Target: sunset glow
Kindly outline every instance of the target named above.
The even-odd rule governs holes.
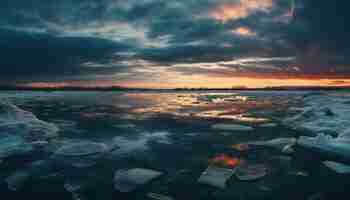
[[[65,12],[54,12],[52,17],[44,19],[46,15],[30,8],[21,14],[9,12],[4,17],[9,17],[8,22],[23,21],[29,24],[0,24],[0,35],[3,31],[3,41],[6,41],[0,66],[5,69],[0,75],[0,86],[17,86],[31,88],[42,88],[55,89],[68,87],[89,88],[123,87],[128,88],[243,88],[330,86],[350,86],[350,62],[346,51],[348,36],[344,30],[347,26],[341,23],[346,21],[336,12],[331,14],[326,3],[321,21],[315,5],[310,6],[308,2],[291,0],[228,0],[206,1],[199,4],[192,1],[179,0],[175,2],[139,1],[112,2],[108,1],[100,3],[103,10],[103,17],[97,17],[93,4],[62,5],[63,8],[73,7]],[[86,15],[76,11],[86,7]],[[43,6],[43,10],[52,5]],[[18,18],[11,19],[18,14]]]
[[[350,1],[294,0],[3,0],[0,9],[0,139],[1,196],[14,200],[18,199],[131,200],[147,199],[162,200],[265,200],[338,200],[350,196],[350,191],[343,190],[345,185],[350,185],[350,71]]]
[[[123,82],[113,81],[92,81],[86,82],[82,81],[76,82],[68,82],[66,83],[62,82],[58,83],[42,82],[37,82],[17,85],[17,86],[36,88],[53,88],[76,87],[91,88],[98,87],[96,88],[113,87],[138,88],[157,88],[161,89],[184,88],[238,88],[242,87],[249,88],[283,87],[294,87],[333,86],[341,87],[350,86],[350,79],[334,79],[320,78],[322,79],[314,78],[303,79],[293,78],[269,78],[229,77],[217,77],[213,78],[197,75],[191,75],[193,76],[171,77],[175,79],[164,81],[165,80],[143,81],[144,82],[139,81],[131,82],[127,81]]]
[[[159,88],[229,88],[236,87],[259,88],[271,87],[294,86],[342,86],[350,86],[350,80],[346,79],[278,79],[268,78],[270,79],[256,78],[213,78],[213,79],[196,76],[191,76],[187,81],[183,81],[183,83],[163,83],[147,82],[139,83],[137,82],[133,83],[131,82],[119,84],[122,86],[128,87],[132,87]],[[207,82],[210,80],[210,83]]]
[[[255,35],[257,34],[248,28],[244,27],[241,27],[237,28],[233,30],[232,29],[232,33],[239,35],[246,36],[257,36]]]
[[[210,16],[214,18],[223,22],[225,22],[229,20],[233,20],[247,17],[248,16],[252,13],[258,11],[268,11],[273,5],[273,1],[271,0],[239,0],[241,1],[237,3],[227,4],[221,5],[210,12]]]

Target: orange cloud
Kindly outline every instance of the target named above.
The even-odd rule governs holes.
[[[233,30],[232,29],[232,33],[243,36],[255,36],[257,35],[256,32],[254,32],[250,29],[246,27],[239,27],[237,28]]]
[[[230,20],[234,20],[247,17],[248,16],[252,13],[258,11],[269,11],[273,6],[273,0],[240,0],[240,2],[231,4],[224,4],[217,7],[209,13],[210,16],[220,21],[225,22]]]

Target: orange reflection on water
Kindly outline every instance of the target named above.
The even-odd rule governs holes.
[[[239,165],[242,161],[240,159],[231,157],[227,155],[223,154],[219,155],[210,160],[209,161],[210,164],[220,165],[221,166],[233,168]]]
[[[247,144],[234,144],[236,145],[232,145],[232,148],[238,151],[246,151],[250,149],[249,145]]]
[[[261,123],[270,121],[269,119],[250,115],[250,110],[263,109],[270,109],[273,105],[269,99],[256,99],[252,97],[244,96],[232,93],[178,93],[159,93],[155,94],[151,93],[135,93],[131,94],[126,94],[130,100],[135,100],[139,102],[143,102],[143,104],[135,107],[130,112],[141,114],[150,114],[155,113],[169,114],[177,116],[187,116],[203,118],[212,118],[232,120],[253,123]]]
[[[216,110],[212,111],[207,111],[194,115],[198,117],[211,118],[230,119],[243,122],[257,123],[261,123],[270,121],[269,119],[265,118],[252,117],[246,116],[243,114],[232,114],[228,113],[225,111],[219,111]]]

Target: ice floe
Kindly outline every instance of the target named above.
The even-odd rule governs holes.
[[[245,143],[249,146],[258,146],[269,147],[274,148],[281,151],[281,152],[288,153],[293,153],[293,146],[296,144],[297,140],[296,138],[278,138],[274,139],[266,141],[258,141]]]
[[[83,199],[81,194],[78,193],[82,188],[83,187],[81,183],[77,183],[68,181],[64,183],[64,188],[67,192],[71,193],[73,199],[76,200],[81,200]]]
[[[132,138],[124,137],[120,136],[114,137],[112,141],[113,145],[115,145],[119,147],[119,148],[114,151],[113,150],[113,154],[117,154],[120,155],[138,152],[143,151],[145,151],[149,149],[149,143],[152,142],[156,142],[160,144],[163,144],[168,145],[173,143],[169,137],[170,133],[166,131],[161,131],[159,132],[150,132],[140,133],[142,134],[135,138]]]
[[[147,195],[145,195],[151,199],[158,200],[174,200],[172,197],[160,194],[152,193],[147,193]]]
[[[59,130],[58,127],[53,124],[49,123],[43,121],[38,119],[33,113],[23,110],[12,104],[6,101],[2,101],[0,104],[0,131],[5,132],[12,134],[23,136],[26,140],[30,141],[47,140],[51,138],[56,137]]]
[[[271,128],[276,127],[279,125],[275,123],[267,123],[259,125],[259,127],[264,128]]]
[[[350,96],[343,93],[334,92],[329,94],[323,93],[312,93],[308,95],[305,95],[304,102],[304,107],[302,111],[292,117],[285,119],[283,123],[285,125],[298,130],[304,131],[305,134],[312,133],[313,137],[303,136],[299,137],[297,141],[297,145],[302,147],[307,150],[317,153],[324,157],[321,159],[329,159],[333,161],[345,162],[345,163],[350,164],[350,107],[348,103],[350,99]]]
[[[16,135],[12,135],[6,134],[3,133],[0,137],[0,159],[15,155],[28,153],[32,151],[33,151],[33,146],[28,143],[26,143],[24,139],[21,137]]]
[[[244,125],[234,124],[215,124],[211,126],[212,129],[228,131],[250,131],[255,130],[252,127]]]
[[[237,167],[236,172],[235,174],[238,179],[242,181],[251,181],[259,179],[267,175],[267,168],[265,165],[259,164],[255,164],[257,165],[239,165],[241,166]]]
[[[294,170],[287,173],[290,175],[295,176],[306,177],[310,176],[308,172],[306,171],[301,171],[303,170],[296,171]]]
[[[226,187],[226,183],[235,172],[235,169],[219,168],[220,167],[209,166],[201,175],[198,180],[198,184],[199,183],[212,186],[221,189],[225,189]]]
[[[114,181],[114,185],[115,189],[121,192],[130,192],[147,183],[161,176],[164,173],[148,169],[136,168],[135,169],[123,170],[119,170],[115,172]]]
[[[323,164],[330,169],[339,174],[349,174],[350,172],[350,166],[344,164],[331,161],[324,161]]]
[[[348,140],[344,140],[341,138],[333,138],[332,136],[323,134],[319,134],[317,137],[313,137],[301,136],[297,141],[297,145],[298,145],[308,150],[313,152],[318,153],[326,158],[336,161],[343,162],[350,164],[350,144]]]
[[[284,120],[284,124],[293,128],[301,130],[306,130],[315,133],[323,133],[337,135],[340,137],[347,135],[346,131],[350,126],[349,114],[350,110],[350,105],[345,103],[350,100],[350,96],[338,95],[335,93],[333,94],[319,94],[315,95],[307,96],[304,100],[305,105],[302,112],[288,119]]]
[[[51,158],[64,164],[79,168],[83,168],[90,167],[96,164],[96,161],[100,158],[106,155],[105,154],[114,149],[103,143],[100,143],[88,141],[68,141],[70,142],[65,142],[59,147],[57,149],[54,153]]]
[[[55,154],[58,156],[74,157],[87,156],[99,154],[107,152],[109,150],[108,146],[102,143],[91,142],[85,141],[87,142],[81,142],[69,144],[63,146],[56,151]]]

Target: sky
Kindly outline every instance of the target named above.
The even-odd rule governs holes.
[[[350,2],[342,0],[175,0],[47,0],[2,0],[0,11],[0,85],[17,85],[35,87],[50,87],[79,86],[83,87],[110,86],[156,88],[205,87],[211,88],[244,87],[256,88],[276,86],[350,86],[350,43],[348,22],[350,18],[349,6]]]

